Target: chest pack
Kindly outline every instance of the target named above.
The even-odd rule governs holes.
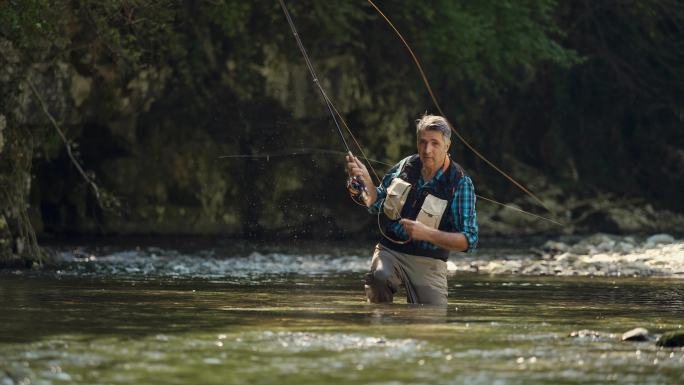
[[[382,207],[383,212],[389,220],[396,221],[403,218],[419,221],[429,227],[445,231],[457,231],[453,227],[454,222],[450,208],[459,181],[464,175],[463,169],[449,158],[443,168],[441,177],[434,180],[418,189],[418,185],[421,175],[422,164],[417,154],[400,161],[398,175],[393,179],[387,190],[387,194]],[[391,238],[386,237],[380,242],[393,249],[410,254],[422,255],[445,260],[448,255],[448,251],[441,249],[424,249],[419,247],[413,242],[397,242]],[[385,230],[392,232],[388,223]]]
[[[397,220],[404,218],[418,221],[429,227],[438,229],[446,211],[452,200],[458,180],[464,176],[461,168],[449,159],[442,170],[442,177],[434,181],[431,186],[424,186],[419,193],[417,186],[422,166],[418,154],[402,160],[399,166],[399,173],[392,181],[387,190],[387,195],[383,204],[383,211],[390,220]]]

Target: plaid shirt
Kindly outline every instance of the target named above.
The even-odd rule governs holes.
[[[449,208],[451,211],[451,217],[454,221],[451,225],[451,227],[465,236],[468,242],[468,247],[467,252],[471,252],[477,247],[478,237],[478,232],[476,208],[476,200],[474,186],[469,176],[463,176],[459,181]],[[377,194],[377,201],[368,208],[370,213],[377,214],[381,208],[382,203],[387,194],[387,189],[393,180],[401,171],[399,167],[401,161],[391,169],[384,177],[380,186],[376,188]],[[443,170],[440,168],[432,179],[426,183],[421,175],[416,186],[417,192],[420,194],[424,188],[432,186],[436,180],[443,177]],[[393,232],[402,239],[407,239],[408,235],[401,224],[397,221],[391,221],[389,226]],[[436,249],[440,247],[426,241],[417,241],[411,240],[418,246],[430,249]]]

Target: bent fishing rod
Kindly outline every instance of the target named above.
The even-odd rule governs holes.
[[[297,43],[299,49],[303,57],[308,70],[312,76],[313,82],[321,94],[334,123],[341,140],[347,152],[347,154],[353,157],[353,154],[345,138],[337,118],[333,109],[334,109],[329,98],[321,85],[318,77],[311,61],[297,31],[296,27],[284,2],[284,0],[278,0]],[[366,186],[359,176],[352,176],[348,182],[348,188],[352,188],[358,191],[367,192]]]

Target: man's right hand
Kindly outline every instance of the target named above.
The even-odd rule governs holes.
[[[357,177],[361,179],[365,186],[368,194],[364,194],[363,198],[367,206],[369,206],[376,201],[377,195],[375,190],[375,186],[365,165],[356,157],[350,153],[346,155],[346,165],[347,171],[350,177]]]
[[[350,177],[359,177],[363,183],[367,186],[372,186],[373,184],[368,171],[365,165],[358,160],[358,158],[350,154],[346,155],[347,167],[347,171]]]

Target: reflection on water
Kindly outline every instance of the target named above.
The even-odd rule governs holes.
[[[657,349],[652,342],[630,343],[609,337],[599,339],[567,337],[572,330],[591,329],[615,336],[638,325],[658,334],[684,325],[684,281],[656,279],[572,278],[457,275],[450,276],[448,308],[433,308],[399,303],[391,305],[366,305],[360,275],[365,268],[366,256],[340,258],[316,254],[312,256],[271,253],[246,255],[241,262],[190,253],[153,257],[149,251],[123,251],[64,263],[58,272],[0,274],[0,384],[121,384],[126,383],[175,384],[200,383],[235,384],[411,384],[420,383],[515,384],[600,383],[645,384],[680,383],[684,380],[684,351],[680,349]],[[180,261],[188,270],[178,269]]]

